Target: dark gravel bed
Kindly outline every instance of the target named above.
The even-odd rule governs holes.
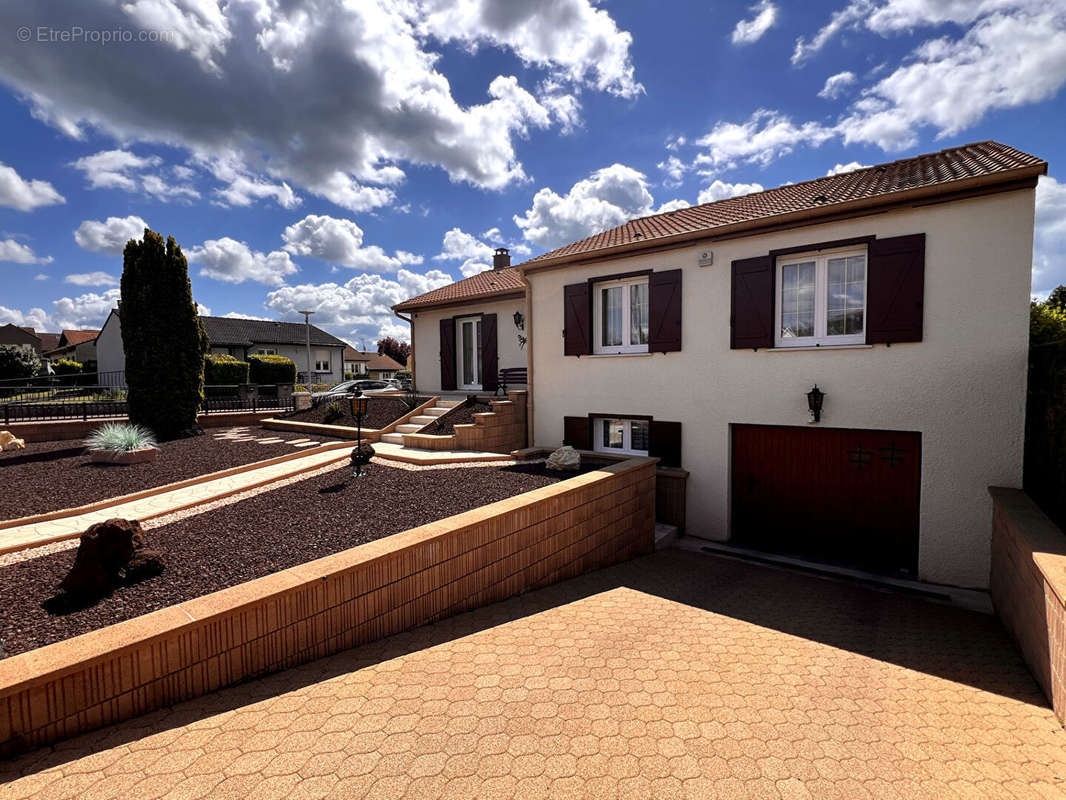
[[[388,425],[411,410],[404,399],[396,397],[377,397],[371,396],[369,400],[367,414],[362,423],[362,428],[379,429]],[[321,403],[316,407],[297,412],[292,412],[282,415],[285,419],[302,422],[356,427],[356,422],[351,413],[349,398],[344,397],[336,401],[342,412],[342,417],[327,421],[327,410],[328,402]],[[417,403],[425,402],[428,398],[418,398]]]
[[[73,507],[170,483],[235,466],[251,463],[294,452],[294,448],[280,444],[267,446],[251,442],[216,441],[214,435],[226,429],[214,428],[199,436],[162,443],[156,461],[132,465],[104,465],[90,463],[81,440],[35,443],[27,443],[25,450],[0,452],[0,520],[4,520]],[[306,438],[323,441],[322,437],[249,428],[258,437],[273,436],[284,439]]]
[[[473,423],[473,414],[478,413],[492,412],[492,407],[488,402],[480,401],[467,402],[453,409],[422,428],[419,433],[435,435],[453,435],[455,424],[468,424]]]
[[[148,546],[161,552],[166,571],[154,579],[122,588],[93,607],[55,616],[42,607],[74,562],[75,549],[0,567],[0,634],[4,655],[12,655],[118,622],[471,509],[553,483],[570,476],[551,473],[540,463],[505,467],[448,469],[417,471],[374,465],[359,480],[348,480],[349,470],[336,470],[146,532]]]

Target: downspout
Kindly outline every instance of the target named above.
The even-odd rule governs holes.
[[[413,314],[411,318],[405,317],[399,312],[394,310],[394,315],[398,318],[408,323],[410,327],[411,350],[410,357],[410,369],[412,376],[412,385],[413,389],[417,390],[415,366],[416,353],[415,350],[415,331],[413,323]]]
[[[527,447],[533,447],[535,442],[534,435],[534,386],[533,341],[534,343],[531,285],[523,271],[519,268],[517,272],[524,287],[525,297],[525,311],[527,362]]]

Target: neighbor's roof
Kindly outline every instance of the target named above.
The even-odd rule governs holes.
[[[692,240],[734,233],[760,227],[804,220],[906,200],[1035,177],[1048,171],[1046,161],[991,140],[966,145],[751,194],[641,218],[533,258],[518,266],[524,270],[562,264],[595,255],[645,249]]]
[[[367,357],[367,370],[403,370],[405,367],[394,359],[385,354],[373,353],[362,353],[362,355]]]
[[[345,347],[344,356],[344,361],[368,361],[369,359],[368,355],[360,351],[349,345]]]
[[[490,269],[470,277],[420,295],[393,306],[394,311],[401,311],[461,303],[466,301],[481,300],[494,297],[524,293],[524,286],[516,269],[512,267],[498,269]]]
[[[65,329],[60,335],[60,341],[65,340],[67,346],[76,345],[95,339],[99,335],[100,330],[87,330]]]
[[[47,352],[58,348],[61,334],[59,333],[51,333],[43,332],[36,334],[41,342],[41,348],[42,352]]]
[[[306,343],[306,328],[304,323],[282,322],[263,320],[201,316],[209,340],[212,345],[227,346],[251,346],[257,344],[288,344],[301,345]],[[312,345],[345,347],[345,343],[336,337],[312,325],[310,329],[310,340]]]

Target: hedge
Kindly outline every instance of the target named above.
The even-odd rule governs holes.
[[[54,375],[60,376],[80,374],[84,374],[83,365],[77,361],[65,359],[53,361],[51,365]]]
[[[205,385],[215,386],[249,384],[250,367],[249,363],[240,361],[230,354],[212,354],[205,357]]]
[[[275,355],[254,355],[249,357],[250,375],[250,382],[257,384],[295,384],[297,371],[295,363],[287,357]]]

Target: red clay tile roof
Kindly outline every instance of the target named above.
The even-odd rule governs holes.
[[[46,352],[57,349],[59,347],[60,333],[51,333],[43,332],[36,334],[41,342],[41,348],[42,352]]]
[[[67,346],[80,344],[84,342],[94,340],[98,335],[100,330],[63,330],[61,336],[65,341]]]
[[[498,296],[524,293],[524,287],[516,269],[510,267],[496,270],[489,270],[415,297],[393,306],[393,310],[400,311],[460,303],[464,301],[480,300]]]
[[[800,183],[787,185],[756,193],[632,220],[622,225],[535,257],[517,266],[535,268],[546,262],[558,264],[599,251],[617,247],[636,250],[663,244],[660,240],[671,237],[701,238],[691,234],[714,235],[721,229],[767,224],[772,218],[799,213],[809,215],[813,212],[835,213],[858,201],[862,204],[889,203],[924,189],[926,193],[964,188],[953,184],[975,178],[1003,182],[1047,173],[1047,164],[1043,160],[994,141],[986,141],[957,147]]]
[[[345,348],[344,357],[344,361],[357,362],[366,362],[366,368],[369,370],[403,370],[405,367],[390,357],[386,355],[373,352],[367,352],[359,351],[349,345]]]

